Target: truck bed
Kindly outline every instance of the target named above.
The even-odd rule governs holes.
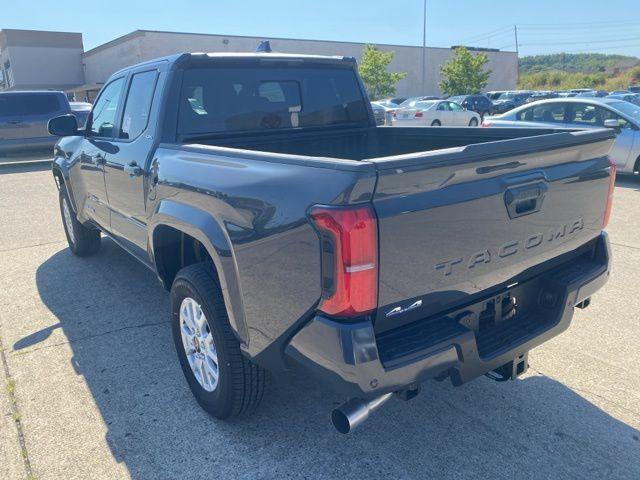
[[[609,181],[607,156],[613,136],[612,130],[566,131],[542,129],[511,129],[395,127],[334,132],[328,131],[305,132],[300,135],[262,135],[230,137],[210,142],[220,146],[255,151],[258,156],[267,152],[291,155],[290,160],[300,160],[307,164],[321,164],[330,159],[354,160],[375,166],[377,178],[373,201],[378,220],[380,261],[378,308],[375,318],[376,331],[384,331],[451,309],[480,296],[489,294],[531,277],[540,266],[550,267],[554,259],[573,252],[600,234]],[[421,306],[409,312],[406,307],[417,303]],[[525,199],[530,192],[535,192],[536,200]]]
[[[461,127],[405,127],[383,128],[370,127],[353,129],[333,128],[294,132],[278,132],[268,131],[255,134],[243,134],[219,136],[212,136],[199,142],[203,144],[266,152],[315,157],[324,157],[355,160],[366,160],[432,151],[500,141],[545,136],[545,141],[521,142],[520,146],[524,148],[553,148],[561,138],[572,138],[557,135],[567,130],[559,130],[536,128],[519,129],[507,128],[493,128],[489,129]],[[492,153],[494,146],[485,145],[482,149],[485,153]]]

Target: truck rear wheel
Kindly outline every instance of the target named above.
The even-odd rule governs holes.
[[[84,226],[78,221],[74,212],[65,186],[62,185],[59,192],[60,209],[64,228],[69,247],[73,254],[79,256],[87,256],[95,253],[100,249],[101,241],[101,235],[99,230],[88,228]]]
[[[222,419],[250,413],[260,402],[263,396],[266,382],[266,371],[254,364],[241,354],[239,343],[231,330],[221,290],[215,278],[212,265],[205,263],[199,263],[182,268],[176,276],[171,289],[171,317],[173,337],[177,354],[189,387],[202,408],[213,416]]]

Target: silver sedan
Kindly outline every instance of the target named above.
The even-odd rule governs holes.
[[[499,116],[487,117],[482,125],[486,127],[518,127],[529,128],[533,127],[556,128],[599,128],[606,127],[615,128],[618,133],[616,140],[610,154],[620,173],[640,173],[640,106],[615,98],[565,98],[551,99],[534,102],[518,108]]]

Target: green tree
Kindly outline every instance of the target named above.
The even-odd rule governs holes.
[[[387,68],[394,56],[394,52],[386,52],[380,51],[375,45],[365,45],[360,63],[358,69],[361,77],[366,87],[370,99],[373,100],[391,96],[395,94],[397,82],[406,76],[407,72],[388,72]]]
[[[487,84],[491,71],[484,68],[488,60],[487,55],[482,53],[473,55],[467,48],[459,47],[455,49],[453,59],[441,66],[441,74],[443,79],[439,84],[441,90],[448,95],[453,95],[472,94],[481,91]]]

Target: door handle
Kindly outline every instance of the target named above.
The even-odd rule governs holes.
[[[142,174],[142,169],[133,161],[128,164],[124,164],[124,172],[128,174],[130,177],[134,177],[139,176]]]
[[[20,120],[12,120],[8,122],[9,124],[13,125],[17,125],[22,123],[22,121]]]
[[[544,182],[536,182],[538,183],[509,188],[505,193],[504,199],[508,212],[510,218],[515,218],[537,212],[541,209],[543,201],[548,189]]]

